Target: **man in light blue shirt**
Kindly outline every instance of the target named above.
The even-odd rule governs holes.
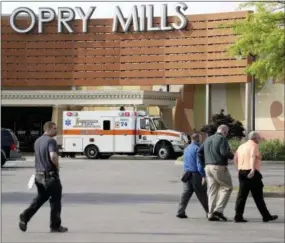
[[[208,203],[207,190],[205,178],[205,172],[202,164],[198,156],[197,152],[199,148],[200,137],[198,133],[194,133],[191,137],[191,143],[184,151],[184,164],[183,162],[184,169],[184,173],[182,178],[183,184],[183,193],[182,193],[178,209],[177,216],[179,218],[188,218],[185,211],[190,199],[194,192],[204,209],[207,214],[208,212]]]

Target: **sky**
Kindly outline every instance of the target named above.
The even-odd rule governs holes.
[[[168,6],[168,16],[173,15],[174,11],[173,10],[176,3],[181,2],[179,1],[168,1],[170,2],[162,1],[157,1],[141,2],[137,1],[121,2],[117,1],[103,2],[94,1],[86,2],[81,1],[73,2],[69,1],[63,2],[58,2],[38,1],[34,2],[22,1],[15,2],[8,1],[2,2],[1,13],[3,15],[10,15],[16,8],[21,7],[27,7],[33,10],[37,14],[39,7],[52,7],[56,12],[58,7],[82,7],[83,11],[86,13],[91,6],[96,6],[96,9],[91,18],[112,18],[114,15],[114,6],[119,6],[124,16],[128,16],[133,5],[154,5],[154,15],[159,17],[160,13],[160,6],[166,2]],[[188,8],[185,13],[185,14],[189,15],[194,14],[213,13],[226,12],[237,11],[241,1],[230,2],[223,0],[221,1],[210,1],[206,2],[192,1],[181,1],[187,4]]]

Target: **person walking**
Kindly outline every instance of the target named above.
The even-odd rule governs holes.
[[[198,133],[194,133],[191,137],[192,142],[184,151],[184,173],[182,178],[183,184],[183,193],[182,193],[178,208],[178,212],[176,216],[179,218],[188,218],[185,212],[187,206],[194,192],[207,214],[208,212],[208,204],[207,191],[205,177],[205,172],[201,163],[198,157],[197,153],[199,146],[200,138]]]
[[[263,186],[261,170],[261,156],[258,145],[261,139],[260,135],[257,132],[253,131],[248,134],[248,141],[239,146],[235,154],[234,161],[235,166],[238,171],[239,185],[239,190],[238,195],[236,201],[236,206],[235,210],[236,212],[234,220],[236,222],[248,222],[243,217],[246,201],[249,193],[251,190],[252,196],[259,211],[262,216],[264,222],[274,221],[279,217],[276,215],[271,215],[268,210],[264,200],[263,191]]]
[[[206,176],[207,182],[207,190],[209,206],[208,220],[211,221],[221,221],[219,220],[227,221],[227,219],[224,215],[223,212],[228,202],[233,189],[232,181],[231,176],[227,167],[228,163],[228,159],[233,159],[234,156],[230,149],[230,147],[226,138],[229,131],[228,126],[224,125],[220,125],[217,130],[215,134],[206,138],[202,145],[200,147],[198,151],[198,155],[201,160],[204,159]]]
[[[50,216],[50,232],[67,232],[68,228],[61,226],[61,211],[62,187],[59,175],[59,165],[58,158],[57,143],[54,138],[57,134],[57,125],[53,122],[49,121],[44,124],[44,134],[36,140],[34,145],[35,159],[35,184],[37,188],[38,193],[36,197],[27,209],[22,212],[20,215],[19,227],[24,233],[27,229],[27,224],[42,205],[49,199],[51,209]]]

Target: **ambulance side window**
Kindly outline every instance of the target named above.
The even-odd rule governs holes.
[[[155,131],[156,130],[153,124],[152,120],[151,119],[149,124],[150,126],[150,131]]]
[[[148,119],[141,119],[140,122],[140,128],[146,130],[151,130],[151,131],[155,130],[151,120],[147,118]]]
[[[144,119],[140,119],[140,128],[142,129],[146,129],[146,120]]]
[[[103,123],[103,130],[110,130],[110,121],[108,120],[104,120]]]

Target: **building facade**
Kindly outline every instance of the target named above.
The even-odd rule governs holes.
[[[189,134],[194,129],[198,130],[209,121],[211,115],[218,112],[222,109],[244,123],[248,132],[251,128],[252,78],[245,73],[246,66],[251,62],[250,58],[239,60],[228,55],[227,50],[228,46],[237,40],[230,27],[221,26],[247,17],[248,12],[239,12],[193,15],[187,16],[188,24],[186,29],[177,31],[112,33],[112,19],[91,19],[88,24],[88,33],[80,33],[81,24],[79,20],[72,23],[73,33],[57,33],[56,23],[45,24],[44,33],[37,33],[37,27],[28,34],[18,34],[9,26],[9,16],[2,16],[1,26],[2,72],[2,106],[48,106],[53,108],[51,118],[58,123],[60,129],[62,122],[61,114],[63,110],[90,110],[117,109],[121,104],[129,108],[146,109],[149,113],[163,116],[167,126]],[[269,81],[262,89],[256,91],[255,129],[260,131],[267,138],[284,138],[284,82]],[[29,19],[17,19],[17,26],[28,26]],[[153,26],[159,25],[160,19],[154,18]],[[173,17],[168,17],[168,23],[172,23],[177,20]]]

